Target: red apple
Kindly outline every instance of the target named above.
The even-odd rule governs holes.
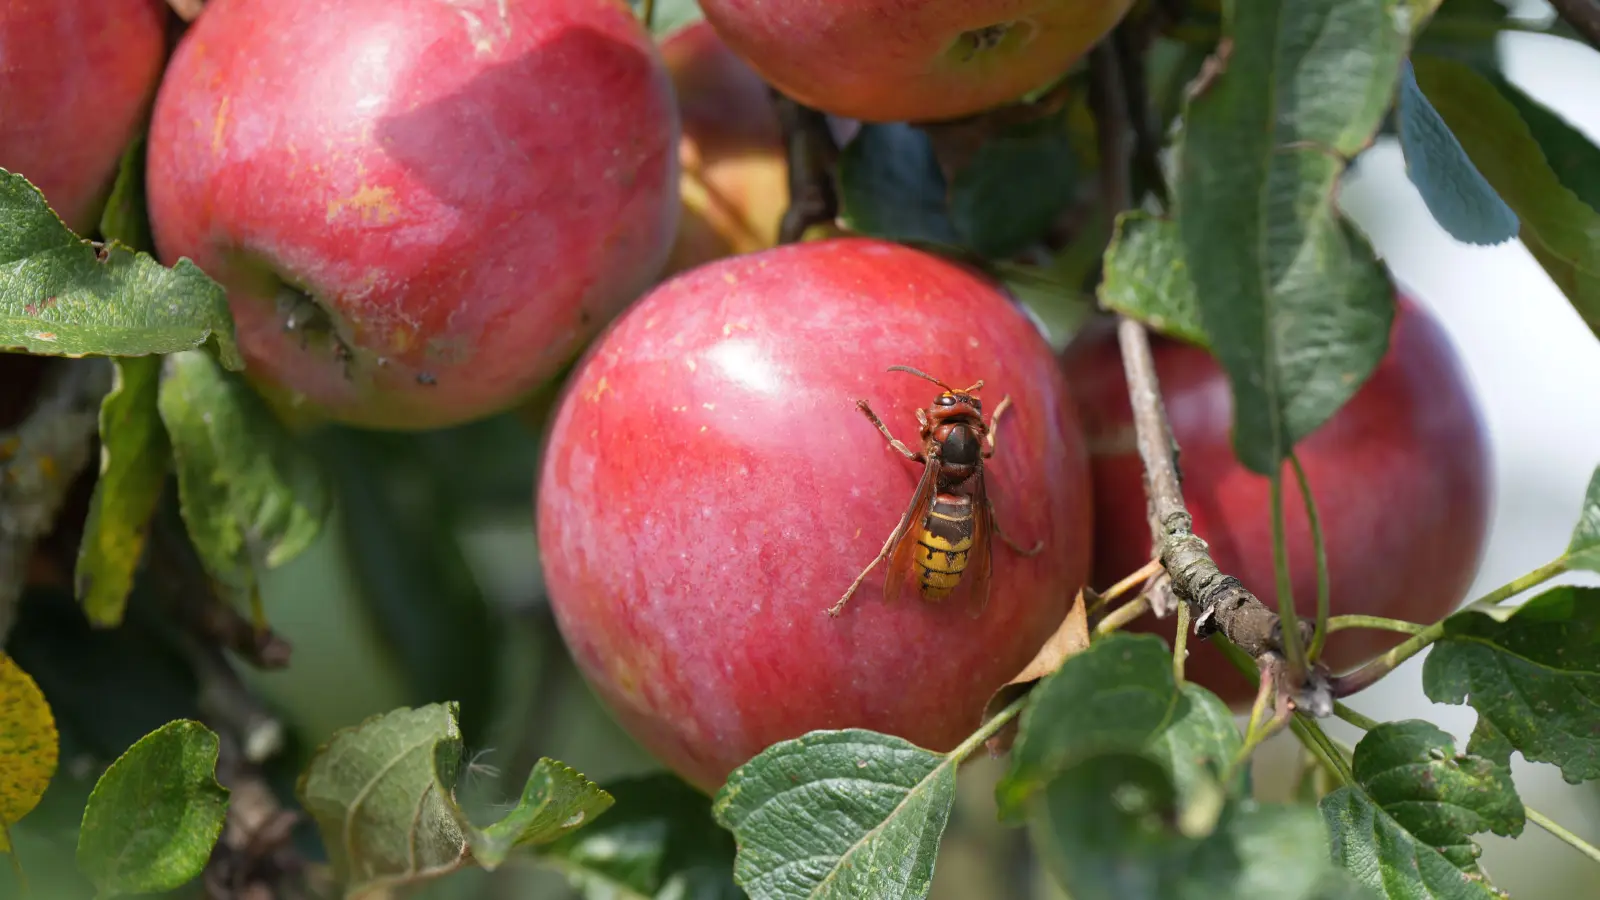
[[[1487,435],[1472,386],[1446,334],[1427,310],[1401,294],[1388,353],[1374,373],[1343,408],[1296,447],[1318,505],[1330,575],[1330,603],[1333,614],[1366,614],[1429,623],[1450,612],[1464,599],[1486,544],[1492,476]],[[1244,468],[1231,450],[1232,398],[1227,377],[1206,350],[1153,337],[1158,376],[1180,454],[1184,494],[1195,527],[1223,572],[1236,576],[1273,609],[1277,603],[1268,479]],[[1096,529],[1093,583],[1102,589],[1143,566],[1150,559],[1150,530],[1122,363],[1113,330],[1096,328],[1067,349],[1066,370],[1077,397],[1093,463]],[[1284,466],[1287,537],[1296,610],[1303,616],[1315,615],[1316,586],[1313,542],[1292,468]],[[1190,674],[1234,704],[1252,697],[1247,681],[1210,644],[1191,640]],[[1329,636],[1323,657],[1335,671],[1352,668],[1398,643],[1404,636],[1382,631],[1344,630]],[[1173,620],[1144,619],[1139,627],[1173,637]]]
[[[94,4],[52,0],[6,0],[0,7],[0,168],[23,175],[39,189],[68,227],[85,236],[93,232],[115,177],[120,157],[139,130],[161,75],[165,54],[166,8],[162,0],[98,0]]]
[[[769,0],[699,0],[705,16],[733,50],[750,63],[771,84],[802,103],[839,116],[875,122],[943,120],[973,114],[1011,102],[1057,78],[1115,26],[1132,6],[1132,0],[926,0],[914,4],[899,0],[851,0],[847,2],[774,3]]]
[[[1087,464],[1071,396],[1049,347],[1022,311],[992,283],[951,262],[899,245],[862,237],[801,243],[713,262],[659,285],[597,342],[574,373],[551,426],[537,493],[538,540],[556,621],[581,670],[630,733],[686,779],[709,793],[735,768],[770,744],[816,729],[862,727],[896,734],[929,748],[947,751],[974,729],[992,692],[1021,670],[1056,627],[1089,568],[1091,511]],[[907,373],[885,371],[895,364],[912,365],[961,388],[981,379],[985,416],[1009,393],[1014,403],[999,423],[997,452],[984,466],[1002,530],[1025,547],[1042,540],[1042,552],[1027,558],[995,540],[991,599],[976,618],[969,580],[941,602],[924,601],[911,583],[895,604],[883,600],[884,565],[876,567],[836,619],[827,612],[879,550],[910,502],[921,468],[893,451],[854,403],[865,398],[898,439],[917,442],[916,408],[930,408],[941,389]]]
[[[683,211],[676,241],[664,274],[671,275],[714,259],[769,248],[777,244],[779,226],[789,200],[788,173],[780,125],[769,88],[749,66],[729,50],[705,20],[699,20],[667,36],[660,48],[676,89],[682,132],[679,145],[680,183]]]
[[[608,0],[342,0],[211,0],[175,54],[158,98],[150,139],[148,189],[155,241],[165,260],[188,256],[225,285],[249,372],[262,385],[333,419],[380,429],[438,428],[508,409],[565,365],[602,324],[649,286],[666,261],[678,220],[677,119],[670,80],[650,38],[625,5]]]

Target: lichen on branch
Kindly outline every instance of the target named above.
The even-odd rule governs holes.
[[[90,462],[94,436],[97,432],[101,400],[111,386],[110,364],[104,359],[53,360],[29,415],[10,432],[0,432],[0,645],[4,642],[15,619],[15,606],[21,597],[27,569],[36,542],[49,533],[74,481]]]

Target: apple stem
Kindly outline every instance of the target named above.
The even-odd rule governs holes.
[[[832,223],[838,214],[839,205],[833,174],[838,159],[838,149],[824,114],[771,89],[780,124],[785,147],[788,174],[789,204],[781,220],[778,239],[780,244],[797,243],[811,226]]]
[[[642,0],[640,15],[640,19],[646,31],[653,32],[654,28],[655,10],[656,4],[655,0]]]
[[[1110,613],[1096,625],[1095,630],[1096,635],[1105,635],[1113,633],[1150,610],[1149,593],[1142,593],[1132,600]]]
[[[1192,516],[1187,512],[1175,464],[1176,447],[1163,403],[1147,331],[1139,321],[1122,317],[1118,323],[1118,338],[1124,364],[1139,453],[1146,475],[1153,544],[1170,577],[1174,593],[1189,606],[1198,636],[1206,637],[1219,632],[1254,659],[1284,652],[1280,618],[1234,577],[1223,574],[1211,557],[1206,543],[1192,531]],[[1113,217],[1132,206],[1128,147],[1128,114],[1116,44],[1110,40],[1099,43],[1090,55],[1090,107],[1097,123],[1103,195],[1108,216]],[[1321,718],[1332,714],[1333,700],[1325,665],[1312,665],[1295,696],[1297,707]],[[1295,622],[1301,642],[1310,642],[1312,627],[1310,622]]]

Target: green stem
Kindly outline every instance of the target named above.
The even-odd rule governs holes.
[[[1092,613],[1100,606],[1112,602],[1127,592],[1149,580],[1161,571],[1162,565],[1160,559],[1154,559],[1139,570],[1129,575],[1095,598],[1087,608],[1087,612]]]
[[[1289,725],[1304,746],[1320,759],[1323,765],[1344,784],[1354,784],[1354,776],[1343,755],[1328,736],[1315,721],[1298,712],[1291,717]]]
[[[1341,702],[1335,700],[1334,711],[1337,716],[1348,723],[1365,731],[1370,731],[1380,726],[1382,723],[1352,709]]]
[[[1273,552],[1282,640],[1289,671],[1292,678],[1302,678],[1306,670],[1306,653],[1301,641],[1295,609],[1286,542],[1286,525],[1283,505],[1281,472],[1274,474],[1270,480],[1270,501],[1272,508],[1272,524]]]
[[[1405,641],[1380,657],[1352,672],[1332,679],[1331,687],[1336,697],[1353,695],[1372,685],[1443,636],[1445,618],[1418,631]],[[1566,571],[1568,564],[1567,558],[1563,556],[1497,588],[1466,606],[1464,610],[1488,611],[1505,601]]]
[[[1600,862],[1600,849],[1580,838],[1543,814],[1530,807],[1525,806],[1525,812],[1527,819],[1562,841],[1596,862]]]
[[[1366,629],[1390,631],[1412,635],[1422,632],[1426,626],[1408,621],[1367,615],[1342,615],[1329,618],[1327,628],[1328,634],[1349,629]]]
[[[1258,727],[1256,722],[1252,721],[1239,750],[1235,754],[1221,778],[1221,784],[1231,784],[1241,768],[1247,764],[1257,747],[1269,737],[1277,733],[1291,719],[1274,717]]]
[[[1149,599],[1147,594],[1141,593],[1138,597],[1109,613],[1101,622],[1096,625],[1095,633],[1101,635],[1110,634],[1131,622],[1149,609]]]
[[[1173,650],[1173,659],[1174,679],[1177,684],[1182,685],[1185,679],[1186,646],[1190,624],[1190,611],[1187,603],[1180,601],[1177,605],[1177,619]]]
[[[653,33],[654,28],[655,0],[642,0],[642,5],[640,18],[647,32]]]
[[[1000,731],[1003,727],[1020,713],[1030,695],[1024,694],[1015,699],[948,754],[948,758],[959,764],[977,748]]]
[[[1327,622],[1330,612],[1330,588],[1326,549],[1317,506],[1303,467],[1296,454],[1291,451],[1289,458],[1297,480],[1308,519],[1309,528],[1314,547],[1317,594],[1316,618],[1312,641],[1307,651],[1307,660],[1315,662],[1319,657],[1327,636]]]
[[[1564,555],[1499,587],[1468,605],[1467,609],[1486,611],[1509,599],[1550,579],[1568,571],[1569,559]]]

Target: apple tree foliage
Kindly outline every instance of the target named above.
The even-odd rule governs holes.
[[[104,897],[306,875],[284,858],[316,861],[329,895],[357,896],[520,860],[557,869],[583,897],[921,898],[929,894],[964,761],[983,752],[1007,754],[994,799],[1001,822],[1023,830],[1044,867],[1073,898],[1489,898],[1502,895],[1478,863],[1477,834],[1520,835],[1532,819],[1600,862],[1600,852],[1523,805],[1510,772],[1513,751],[1575,783],[1600,779],[1600,590],[1563,585],[1507,606],[1563,571],[1600,571],[1600,469],[1580,504],[1571,541],[1545,566],[1437,622],[1401,626],[1412,636],[1348,683],[1368,688],[1401,661],[1425,650],[1424,691],[1435,702],[1471,705],[1478,721],[1465,747],[1428,721],[1376,722],[1336,706],[1366,736],[1345,748],[1303,712],[1254,716],[1243,732],[1217,696],[1183,679],[1162,639],[1100,630],[998,701],[968,740],[947,754],[865,730],[818,731],[766,748],[707,799],[666,773],[596,782],[552,757],[529,758],[522,789],[487,815],[462,798],[479,764],[459,711],[505,698],[494,615],[447,523],[527,489],[493,447],[497,424],[415,436],[294,432],[243,379],[223,289],[186,259],[168,268],[151,257],[138,142],[129,148],[96,235],[71,233],[24,176],[0,171],[0,349],[72,359],[26,420],[0,439],[0,843],[24,885],[28,829],[73,842],[84,894]],[[862,124],[843,146],[834,172],[842,227],[973,261],[1007,282],[1058,346],[1096,304],[1213,352],[1235,393],[1234,451],[1251,469],[1277,479],[1297,445],[1349,400],[1384,355],[1394,310],[1389,272],[1334,202],[1343,173],[1381,134],[1397,137],[1409,177],[1443,229],[1469,245],[1521,239],[1588,325],[1600,332],[1600,148],[1503,76],[1494,39],[1507,28],[1584,39],[1562,17],[1523,21],[1496,0],[1231,0],[1139,4],[1118,32],[1127,109],[1096,109],[1089,66],[1079,63],[976,138],[943,124]],[[279,667],[260,584],[331,531],[343,538],[357,592],[416,703],[350,725],[320,747],[291,748],[219,647],[264,668]],[[40,586],[22,576],[66,494],[50,471],[91,471],[66,587]],[[1256,800],[1246,763],[1269,729],[1290,727],[1316,763],[1291,803]],[[1135,137],[1121,198],[1101,130],[1111,120]],[[644,3],[661,35],[697,17],[693,1]],[[82,615],[48,599],[50,592],[75,594]]]

